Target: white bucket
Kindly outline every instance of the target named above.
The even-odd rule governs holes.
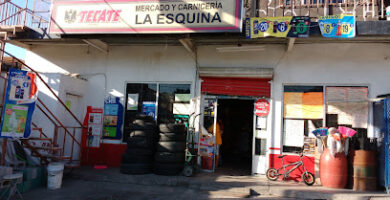
[[[386,7],[386,15],[387,21],[390,21],[390,6]]]
[[[47,187],[52,190],[61,188],[62,182],[63,172],[64,168],[64,164],[62,163],[50,163],[47,168],[48,174],[48,182]]]

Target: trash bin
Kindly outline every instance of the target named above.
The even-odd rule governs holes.
[[[47,168],[48,176],[48,181],[47,185],[48,189],[54,190],[57,189],[61,188],[62,182],[63,172],[64,168],[64,164],[62,163],[50,163]]]

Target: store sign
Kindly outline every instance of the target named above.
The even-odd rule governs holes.
[[[255,106],[255,114],[260,117],[264,117],[268,116],[268,115],[270,111],[270,106],[269,102],[265,99],[260,99],[256,101]]]
[[[242,28],[243,0],[215,0],[211,1],[191,0],[184,1],[172,0],[159,1],[141,0],[106,0],[84,1],[74,1],[58,0],[53,2],[51,17],[50,33],[59,33],[63,34],[82,33],[180,33],[203,32],[241,32]]]
[[[0,131],[0,136],[3,137],[22,138],[26,138],[30,136],[31,130],[31,120],[35,106],[35,102],[37,98],[37,94],[38,92],[36,84],[36,74],[34,73],[17,69],[11,68],[9,72],[8,82],[6,90],[4,105],[1,122]]]
[[[319,16],[318,19],[318,23],[323,37],[332,38],[354,38],[356,34],[356,23],[355,16],[353,15],[332,15],[330,16]]]
[[[308,37],[309,33],[310,21],[310,17],[306,16],[288,16],[284,17],[277,17],[255,18],[247,18],[246,23],[246,37],[249,39],[253,38],[268,37],[300,37],[298,38]]]

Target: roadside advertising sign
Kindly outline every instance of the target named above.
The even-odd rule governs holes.
[[[5,97],[5,99],[0,128],[1,130],[0,137],[23,138],[28,138],[31,132],[31,120],[34,110],[38,92],[36,84],[36,74],[32,72],[25,71],[17,69],[11,68],[9,74]]]
[[[310,21],[310,17],[306,16],[287,16],[283,17],[277,17],[255,18],[247,18],[246,23],[246,39],[265,37],[281,37],[283,38],[288,37],[297,37],[301,38],[308,37],[309,33]]]
[[[318,22],[322,36],[324,37],[331,38],[354,38],[356,34],[356,23],[355,16],[353,15],[332,15],[328,16],[319,16],[318,18]]]

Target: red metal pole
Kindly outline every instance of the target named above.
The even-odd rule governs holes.
[[[72,162],[73,158],[74,143],[74,140],[72,140],[71,154],[70,157],[70,162]],[[73,137],[75,137],[76,128],[73,128]]]

